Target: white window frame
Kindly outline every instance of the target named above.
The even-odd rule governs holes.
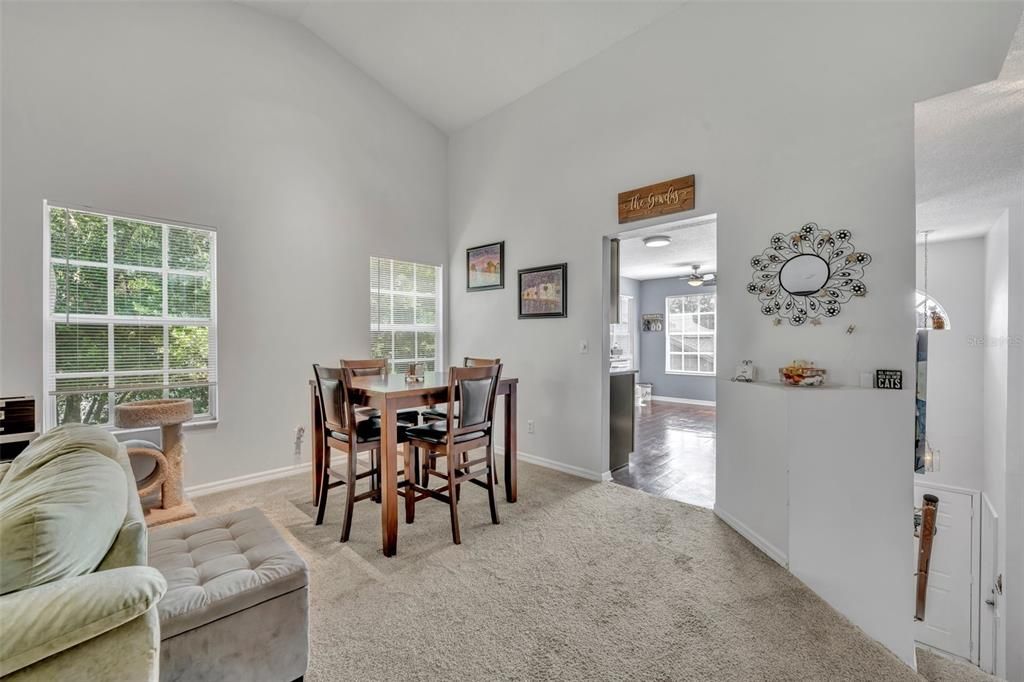
[[[44,431],[57,426],[56,393],[56,325],[62,321],[108,325],[108,371],[102,372],[62,373],[59,378],[85,378],[103,376],[108,377],[108,423],[96,425],[116,432],[146,429],[118,429],[114,423],[115,393],[131,390],[131,386],[113,386],[116,377],[162,375],[166,386],[171,375],[196,373],[196,369],[170,369],[169,354],[165,352],[162,370],[114,370],[114,325],[143,325],[163,328],[164,348],[168,345],[169,326],[206,326],[209,330],[209,356],[214,359],[212,368],[207,368],[208,382],[174,384],[174,389],[202,385],[209,386],[209,413],[195,415],[187,426],[217,423],[219,411],[217,325],[217,248],[216,229],[209,226],[103,210],[69,203],[43,200],[43,327],[44,351],[43,374],[44,397],[43,421]],[[168,266],[168,227],[176,227],[196,229],[211,233],[210,264],[211,290],[210,319],[197,318],[55,313],[51,311],[51,270],[54,260],[51,253],[50,213],[52,207],[107,217],[107,259],[104,263],[63,259],[67,264],[106,268],[108,275],[107,282],[108,314],[113,312],[113,272],[117,269],[157,273],[162,275],[163,309],[167,310],[168,276],[174,274],[196,276],[196,271],[174,269]],[[162,250],[163,262],[160,268],[145,266],[116,266],[113,261],[114,239],[113,224],[115,220],[142,222],[162,226]],[[169,393],[165,387],[164,397]]]
[[[664,360],[665,374],[673,375],[716,376],[717,372],[717,296],[716,292],[701,293],[691,293],[670,295],[665,297],[665,349]],[[693,313],[670,313],[670,304],[673,299],[682,299],[682,306],[685,310],[686,299],[703,297],[708,295],[713,296],[715,303],[715,311],[709,312],[697,313],[701,315],[711,315],[715,324],[713,332],[687,332],[685,326],[685,316]],[[699,338],[713,338],[713,347],[711,354],[715,369],[711,371],[689,370],[671,370],[671,355],[682,356],[682,366],[685,367],[685,356],[697,356],[699,369],[699,355],[709,353],[697,351],[686,351],[683,340],[685,336],[697,337],[699,345]],[[671,336],[680,336],[681,346],[684,350],[676,352],[671,351]],[[682,331],[676,332],[670,331],[672,326],[671,322],[673,317],[680,317]]]
[[[402,291],[391,288],[378,288],[374,282],[370,282],[370,299],[367,304],[372,306],[374,294],[388,294],[392,296],[392,302],[389,308],[394,313],[394,295],[411,296],[415,298],[435,298],[435,321],[434,325],[420,324],[381,323],[371,317],[369,328],[372,350],[372,333],[381,332],[424,332],[435,333],[435,358],[425,358],[418,355],[418,343],[414,343],[414,358],[388,358],[389,367],[393,367],[396,363],[420,362],[433,361],[435,371],[443,371],[445,367],[444,296],[445,292],[444,281],[444,266],[384,256],[371,256],[371,261],[375,258],[382,261],[389,261],[391,265],[391,281],[388,286],[393,287],[394,281],[394,263],[405,263],[418,266],[435,268],[437,289],[435,294],[416,291],[416,267],[413,268],[413,291]],[[391,349],[395,348],[393,335]]]
[[[620,294],[619,299],[620,322],[610,325],[610,347],[614,345],[617,339],[627,338],[629,346],[628,353],[623,353],[629,360],[631,369],[637,369],[637,344],[636,331],[637,327],[635,318],[635,300],[633,296]],[[625,315],[622,314],[625,309]]]

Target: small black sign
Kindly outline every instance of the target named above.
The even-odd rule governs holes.
[[[875,388],[882,389],[891,389],[902,390],[902,370],[878,369],[875,375]]]

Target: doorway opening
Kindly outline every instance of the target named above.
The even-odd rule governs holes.
[[[1011,49],[998,79],[915,104],[915,167],[917,210],[917,400],[914,496],[918,507],[926,493],[937,502],[937,532],[932,536],[928,570],[917,583],[917,608],[922,615],[914,624],[915,641],[945,656],[972,664],[1003,679],[1024,679],[1024,657],[1019,646],[1024,603],[1003,587],[1024,582],[1024,557],[1019,520],[1024,518],[1015,471],[1019,468],[1021,398],[1009,378],[1020,365],[1012,348],[1024,335],[1024,304],[1012,273],[1019,272],[1022,247],[1020,216],[1024,214],[1024,151],[1019,126],[1024,117],[1024,80],[1020,80],[1022,54]],[[1024,39],[1024,24],[1019,26],[1015,40]],[[915,537],[915,549],[926,547]]]
[[[612,480],[619,484],[698,506],[713,508],[715,496],[717,333],[717,215],[664,223],[618,234],[618,300],[618,321],[609,325],[609,365],[612,376],[612,401],[614,413],[617,380],[631,395],[633,437],[631,449],[615,448],[614,427],[617,415],[612,414],[613,433],[610,466]]]

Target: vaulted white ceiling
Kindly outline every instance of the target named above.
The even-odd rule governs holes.
[[[240,0],[251,7],[303,25],[441,129],[449,134],[464,128],[576,66],[679,7],[680,2],[377,2]]]
[[[1019,201],[1024,187],[1024,17],[1022,19],[998,79],[920,103],[915,108],[915,154],[918,232],[932,231],[937,239],[965,238],[984,234],[1007,207]]]

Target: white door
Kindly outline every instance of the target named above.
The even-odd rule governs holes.
[[[973,529],[972,496],[968,493],[918,484],[915,488],[915,505],[921,505],[923,493],[931,493],[938,497],[937,533],[934,537],[929,574],[925,619],[915,623],[915,639],[924,644],[969,661],[973,659],[972,645],[973,605],[972,601]],[[915,537],[914,544],[916,557],[917,541]]]
[[[998,634],[1000,625],[999,598],[995,589],[997,569],[998,537],[998,517],[987,496],[983,495],[981,507],[981,535],[980,608],[979,664],[982,670],[991,674],[998,674],[997,666],[998,656]]]

